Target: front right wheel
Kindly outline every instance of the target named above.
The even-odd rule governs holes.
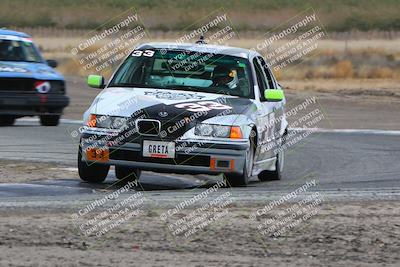
[[[103,165],[91,162],[82,161],[82,150],[83,149],[79,148],[78,155],[78,171],[80,178],[84,181],[91,183],[102,183],[106,178],[108,174],[110,166],[106,165]]]

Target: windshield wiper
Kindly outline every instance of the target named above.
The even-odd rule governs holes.
[[[165,86],[165,88],[170,89],[177,89],[187,91],[206,92],[201,88],[192,86],[180,85],[169,85]]]
[[[107,87],[131,87],[148,88],[153,88],[155,87],[143,84],[126,83],[114,83],[116,84],[111,84]]]

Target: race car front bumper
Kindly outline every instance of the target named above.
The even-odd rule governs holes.
[[[35,94],[37,93],[29,94],[14,93],[8,92],[10,93],[0,93],[0,115],[28,116],[43,115],[61,115],[64,108],[68,106],[69,102],[69,97],[63,94]]]
[[[175,158],[159,158],[143,157],[142,144],[138,143],[126,143],[116,147],[108,147],[109,151],[109,159],[106,161],[89,161],[86,156],[86,153],[82,153],[82,161],[86,161],[89,165],[94,163],[99,164],[114,165],[131,167],[149,171],[190,174],[214,174],[227,173],[242,174],[244,168],[246,153],[249,146],[248,142],[244,141],[225,143],[208,143],[193,141],[176,141],[176,147],[180,147],[179,151],[175,151]],[[81,142],[83,152],[88,148],[93,148],[95,143],[87,142],[83,139]]]

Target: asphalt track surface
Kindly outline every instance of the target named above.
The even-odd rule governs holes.
[[[398,199],[400,195],[400,136],[399,132],[374,131],[325,131],[313,133],[286,151],[285,168],[283,179],[279,181],[260,182],[254,177],[247,188],[225,188],[220,190],[231,190],[239,201],[264,201],[279,197],[303,185],[308,181],[316,180],[317,185],[309,190],[324,192],[326,196],[338,199]],[[47,162],[60,163],[76,168],[76,162],[78,139],[71,137],[71,133],[78,128],[79,124],[63,123],[56,127],[42,127],[35,121],[18,121],[14,127],[0,127],[0,158],[18,161],[27,161],[27,165],[37,162]],[[117,181],[112,170],[104,184],[96,185],[81,182],[78,177],[67,177],[57,180],[44,176],[44,180],[27,184],[7,183],[0,184],[0,205],[17,206],[21,205],[58,206],[79,200],[88,201],[97,197],[105,192],[114,190],[120,186],[113,184]],[[144,171],[140,180],[140,186],[134,190],[145,190],[148,195],[161,205],[170,201],[175,202],[196,194],[215,183],[220,177],[198,176],[186,176],[170,174],[158,174]]]

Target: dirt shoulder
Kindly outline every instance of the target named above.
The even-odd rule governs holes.
[[[59,179],[67,178],[73,176],[78,176],[78,171],[76,166],[71,166],[61,165],[50,163],[29,162],[5,160],[0,160],[0,183],[22,183],[38,181],[38,180]]]
[[[208,227],[188,242],[176,243],[171,239],[165,224],[159,218],[160,210],[149,210],[135,219],[122,224],[103,237],[84,237],[71,221],[71,213],[63,211],[29,210],[12,210],[1,208],[0,229],[0,266],[7,266],[52,266],[62,262],[64,266],[299,266],[398,266],[400,259],[398,252],[400,248],[400,242],[398,238],[400,231],[399,219],[400,209],[396,202],[382,201],[380,202],[328,202],[321,204],[319,212],[311,218],[279,237],[260,237],[253,225],[249,224],[248,213],[253,207],[229,207],[228,215],[221,221]],[[182,216],[191,211],[184,210]]]

